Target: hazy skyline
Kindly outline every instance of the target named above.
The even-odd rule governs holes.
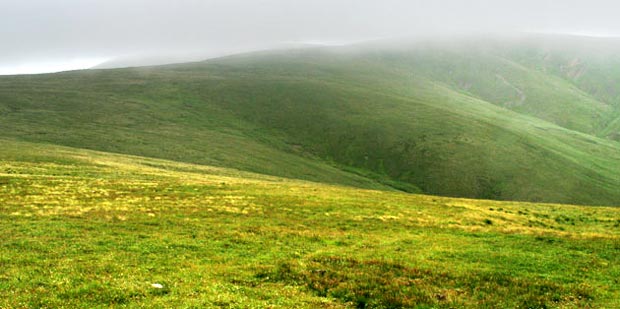
[[[197,59],[257,49],[262,49],[300,42],[327,43],[343,43],[390,37],[412,37],[478,33],[539,32],[610,36],[620,36],[620,20],[616,17],[620,4],[614,1],[501,1],[479,0],[466,1],[444,0],[425,1],[385,0],[381,1],[327,0],[302,1],[284,0],[178,0],[174,1],[152,0],[1,0],[0,5],[0,74],[48,72],[90,67],[106,60],[124,57],[175,55],[179,59]]]

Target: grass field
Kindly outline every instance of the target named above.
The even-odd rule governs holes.
[[[472,200],[357,189],[260,175],[228,169],[1,139],[0,158],[0,229],[4,235],[0,244],[0,308],[45,307],[49,308],[138,307],[229,307],[238,308],[287,307],[328,308],[355,307],[392,308],[415,305],[419,307],[532,308],[578,307],[611,308],[620,307],[620,209],[614,208]]]

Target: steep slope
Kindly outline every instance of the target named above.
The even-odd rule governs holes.
[[[570,37],[547,37],[543,40],[530,39],[523,43],[527,48],[523,47],[517,48],[514,44],[512,49],[503,52],[509,57],[527,66],[534,67],[548,74],[552,74],[570,82],[577,87],[611,108],[597,135],[616,140],[620,140],[620,127],[618,123],[620,115],[620,61],[620,38],[586,38]]]
[[[452,89],[514,111],[552,122],[566,128],[590,134],[595,134],[601,131],[612,118],[612,114],[620,102],[607,95],[603,95],[587,84],[598,84],[603,78],[582,67],[582,59],[599,59],[596,63],[592,60],[590,66],[594,69],[601,69],[614,64],[613,59],[577,46],[579,40],[575,38],[574,46],[570,45],[569,38],[550,36],[527,36],[498,39],[471,37],[452,39],[448,41],[436,40],[411,43],[405,47],[386,47],[381,44],[359,47],[375,49],[372,57],[417,75],[425,76],[444,84]]]
[[[539,116],[584,132],[595,132],[609,108],[564,79],[529,69],[495,56],[474,60],[411,50],[364,50],[356,49],[310,49],[249,54],[190,64],[134,69],[81,71],[49,75],[0,78],[0,128],[2,136],[20,140],[37,141],[228,167],[274,175],[367,187],[390,187],[413,192],[418,190],[439,195],[497,199],[616,205],[620,204],[620,146],[614,142],[567,129],[518,112]],[[458,87],[457,79],[447,80],[440,61],[447,63],[462,75],[486,81],[468,90]],[[485,63],[492,68],[503,63],[501,77],[493,77],[499,88],[486,89],[488,70],[475,75],[466,65],[477,66]],[[527,96],[522,105],[528,108],[523,110],[500,104],[506,94],[519,102],[521,94]],[[552,98],[547,108],[536,109],[546,98]],[[438,58],[429,64],[423,64],[430,56]],[[546,109],[552,112],[538,114]]]
[[[418,42],[409,46],[409,52],[403,55],[402,50],[392,57],[395,63],[408,66],[447,84],[453,89],[476,96],[494,104],[522,113],[546,120],[567,128],[608,138],[617,139],[620,134],[617,120],[620,115],[620,73],[620,38],[598,38],[563,35],[519,35],[505,38],[489,38],[469,37],[452,39],[448,41],[436,40]],[[385,49],[378,45],[379,56],[385,54]]]

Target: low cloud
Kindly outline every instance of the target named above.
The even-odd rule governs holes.
[[[14,67],[26,64],[71,61],[78,59],[108,59],[125,55],[186,54],[211,56],[241,51],[267,48],[293,42],[347,42],[389,37],[442,36],[467,33],[551,32],[620,35],[620,20],[616,15],[620,10],[620,4],[614,1],[569,1],[533,0],[508,1],[474,0],[469,1],[451,0],[387,0],[381,1],[359,0],[175,0],[5,0],[0,3],[0,67]]]

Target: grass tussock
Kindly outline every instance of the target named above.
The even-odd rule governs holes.
[[[335,256],[313,258],[308,261],[294,261],[281,263],[269,277],[259,273],[258,277],[271,279],[291,284],[301,285],[319,296],[337,299],[356,308],[390,308],[435,307],[447,308],[462,307],[476,307],[495,308],[499,307],[530,308],[574,307],[589,307],[594,297],[594,289],[585,285],[565,287],[549,280],[532,278],[520,278],[508,273],[475,271],[457,276],[448,269],[442,270],[420,269],[389,261],[372,259],[359,261],[355,259]],[[487,298],[490,294],[498,298]]]

